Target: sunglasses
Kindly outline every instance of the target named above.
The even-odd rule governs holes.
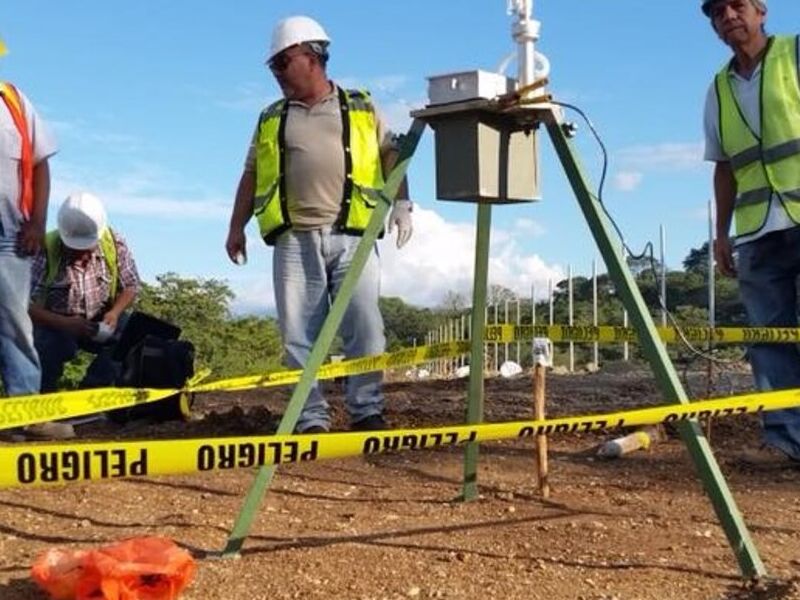
[[[271,71],[276,72],[282,72],[287,68],[296,57],[311,54],[308,52],[300,52],[295,54],[289,54],[283,53],[279,54],[268,61],[268,66]]]
[[[725,13],[727,7],[731,7],[736,12],[741,12],[745,7],[746,3],[742,0],[722,0],[711,6],[709,10],[709,16],[715,20],[721,18]]]

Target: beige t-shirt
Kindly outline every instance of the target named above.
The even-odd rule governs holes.
[[[334,85],[332,92],[312,106],[290,99],[285,128],[286,185],[287,205],[293,227],[298,230],[310,230],[334,224],[341,210],[345,173],[345,162],[342,138],[342,119],[339,105],[337,89]],[[395,148],[392,135],[378,116],[378,137],[382,154]],[[256,172],[256,144],[258,133],[257,124],[245,162],[245,171]]]

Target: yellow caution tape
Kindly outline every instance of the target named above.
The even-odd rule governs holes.
[[[175,394],[178,390],[119,388],[95,388],[97,389],[69,391],[38,395],[16,396],[8,398],[0,398],[0,430],[42,422],[98,413],[148,402],[161,400]]]
[[[640,426],[743,414],[800,406],[800,389],[784,391],[754,394],[596,415],[490,424],[466,425],[417,429],[403,429],[381,432],[235,437],[198,439],[29,445],[0,447],[0,488],[22,487],[161,475],[218,471],[376,454],[383,452],[435,448],[475,442],[522,438],[555,433],[582,433],[626,426]]]
[[[549,338],[554,342],[598,342],[607,343],[638,342],[637,330],[631,327],[576,325],[523,325],[501,324],[503,325],[487,325],[484,339],[488,342],[506,343],[529,340],[539,336]],[[740,343],[800,343],[800,328],[766,327],[744,328],[722,327],[713,328],[705,327],[682,327],[681,331],[686,339],[691,342]],[[667,343],[677,343],[682,339],[675,327],[658,327],[657,330],[662,340]]]
[[[161,400],[177,393],[182,393],[182,413],[189,414],[187,394],[217,391],[229,391],[271,387],[297,383],[303,370],[279,371],[262,375],[240,377],[202,384],[198,383],[210,374],[209,370],[201,370],[182,390],[172,389],[99,388],[38,395],[18,396],[0,400],[0,430],[54,420],[67,419]],[[469,341],[444,343],[404,349],[399,351],[323,365],[318,372],[317,379],[328,379],[419,364],[431,360],[456,356],[469,350]]]
[[[457,341],[402,349],[398,351],[322,365],[317,373],[317,379],[329,379],[394,368],[411,366],[432,360],[452,357],[468,352],[470,348],[470,341]],[[190,389],[194,392],[229,391],[284,385],[297,382],[302,374],[302,369],[275,372],[259,376],[249,376],[224,380],[196,386]]]
[[[54,420],[67,419],[164,399],[176,393],[183,393],[183,405],[188,414],[187,393],[235,391],[288,385],[299,381],[302,369],[277,371],[265,374],[239,377],[202,384],[198,382],[209,374],[205,371],[188,383],[182,390],[168,389],[102,388],[0,399],[0,430]],[[315,378],[321,380],[355,375],[394,368],[408,367],[434,360],[452,358],[470,351],[470,340],[461,340],[403,349],[394,352],[324,364]],[[514,325],[487,325],[484,339],[488,342],[506,343],[529,340],[538,337],[548,337],[554,342],[637,342],[638,338],[635,328],[614,326]],[[712,340],[719,343],[800,343],[800,328],[718,328],[688,327],[682,329],[686,338],[695,342]],[[657,328],[661,337],[666,343],[673,343],[679,338],[675,328]]]

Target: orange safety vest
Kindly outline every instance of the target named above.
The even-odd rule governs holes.
[[[25,220],[29,219],[32,213],[34,204],[33,181],[34,162],[33,157],[33,149],[21,97],[17,89],[11,84],[3,81],[0,85],[0,94],[12,118],[21,138],[22,146],[21,159],[19,168],[20,188],[19,208]]]

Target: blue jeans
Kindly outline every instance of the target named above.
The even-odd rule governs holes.
[[[279,323],[282,335],[287,366],[294,368],[303,367],[350,265],[357,246],[361,238],[333,232],[330,227],[309,231],[288,231],[277,239],[273,257],[273,279]],[[378,254],[375,246],[364,268],[345,313],[339,330],[346,358],[352,358],[383,353],[385,349],[384,326],[378,303],[380,287],[380,267]],[[371,416],[382,414],[384,401],[381,390],[382,372],[347,377],[346,404],[351,420],[355,422]],[[313,426],[330,427],[329,407],[316,384],[311,391],[297,424],[300,431]]]
[[[774,232],[738,247],[737,271],[741,297],[747,311],[751,326],[776,327],[798,327],[797,302],[797,279],[800,274],[800,225],[790,229]],[[795,388],[800,388],[800,353],[796,344],[753,344],[747,349],[757,389],[765,391]],[[800,461],[800,408],[767,412],[763,415],[764,441]]]
[[[78,387],[84,389],[114,386],[121,372],[122,364],[112,358],[113,351],[129,315],[125,312],[119,319],[113,336],[106,342],[101,344],[88,340],[79,340],[64,331],[46,327],[34,326],[34,342],[41,361],[41,393],[58,391],[65,364],[75,358],[79,349],[96,355],[88,367]]]
[[[31,258],[20,256],[16,252],[16,234],[11,238],[5,236],[0,225],[0,374],[7,395],[18,395],[35,394],[39,393],[40,377],[40,363],[33,342],[32,325],[28,312],[31,281]]]

